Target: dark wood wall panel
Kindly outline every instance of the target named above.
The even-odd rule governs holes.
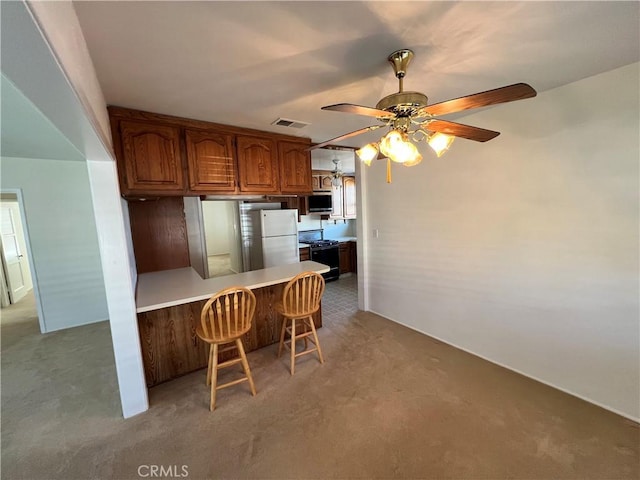
[[[196,327],[200,321],[200,312],[206,301],[199,301],[138,314],[138,323],[146,381],[149,387],[194,371],[207,367],[208,357],[208,345],[196,336]],[[285,283],[253,290],[257,301],[257,305],[251,329],[242,338],[245,351],[249,352],[278,342],[283,317],[276,312],[275,307],[276,302],[281,300]],[[314,316],[314,323],[319,329],[322,325],[322,317],[320,309]],[[222,361],[234,355],[232,351],[219,356]]]
[[[132,201],[128,203],[133,244],[138,274],[190,266],[186,225],[184,213],[183,197],[164,197],[156,200],[140,201]]]

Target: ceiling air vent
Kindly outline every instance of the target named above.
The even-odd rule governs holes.
[[[270,124],[274,125],[299,129],[309,125],[309,123],[294,120],[282,118],[279,118]]]

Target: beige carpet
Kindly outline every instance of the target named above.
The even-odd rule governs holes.
[[[2,479],[129,479],[150,478],[153,466],[164,467],[164,478],[253,478],[536,479],[639,479],[639,425],[592,405],[443,344],[377,316],[355,310],[355,275],[328,284],[323,304],[325,326],[318,331],[327,363],[321,366],[312,354],[299,359],[294,377],[289,376],[286,360],[275,359],[275,345],[248,354],[259,394],[251,398],[247,384],[219,391],[217,411],[209,413],[204,370],[150,389],[151,410],[129,420],[120,419],[116,381],[107,322],[42,336],[37,333],[37,321],[11,322],[2,328]]]

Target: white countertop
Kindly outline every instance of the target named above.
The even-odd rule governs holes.
[[[264,287],[286,282],[298,274],[307,271],[314,271],[318,273],[324,273],[330,271],[328,266],[312,261],[304,261],[296,263],[236,274],[204,279],[191,267],[182,268],[141,274],[138,277],[136,299],[137,312],[140,313],[207,299],[220,290],[233,286],[243,286],[251,289]]]

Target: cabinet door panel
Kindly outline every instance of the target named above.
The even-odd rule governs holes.
[[[351,251],[349,242],[339,243],[339,273],[341,274],[346,273],[351,271]]]
[[[351,271],[355,273],[357,273],[357,242],[350,241],[351,261]]]
[[[355,177],[348,176],[343,176],[344,213],[344,218],[356,218],[356,186]]]
[[[325,191],[330,191],[334,188],[332,182],[333,178],[329,175],[321,175],[319,180],[320,186],[320,190]]]
[[[282,193],[292,193],[307,194],[312,191],[311,176],[311,156],[308,150],[309,144],[304,143],[284,142],[279,142],[278,144],[280,175],[280,188]]]
[[[182,193],[184,189],[184,180],[180,149],[180,135],[179,128],[166,125],[149,124],[144,122],[120,121],[120,130],[122,145],[123,162],[126,170],[126,186],[130,191],[147,192],[169,192]]]
[[[254,137],[237,136],[237,145],[239,182],[240,191],[244,192],[267,193],[278,193],[279,189],[279,183],[277,167],[277,155],[275,141],[271,139]]]
[[[340,186],[333,186],[332,191],[332,212],[330,216],[338,218],[343,218],[344,214],[343,205],[343,188],[340,184]]]
[[[189,189],[194,192],[224,192],[228,193],[236,191],[236,171],[232,135],[220,134],[213,132],[203,132],[186,129],[185,136],[189,174]]]

